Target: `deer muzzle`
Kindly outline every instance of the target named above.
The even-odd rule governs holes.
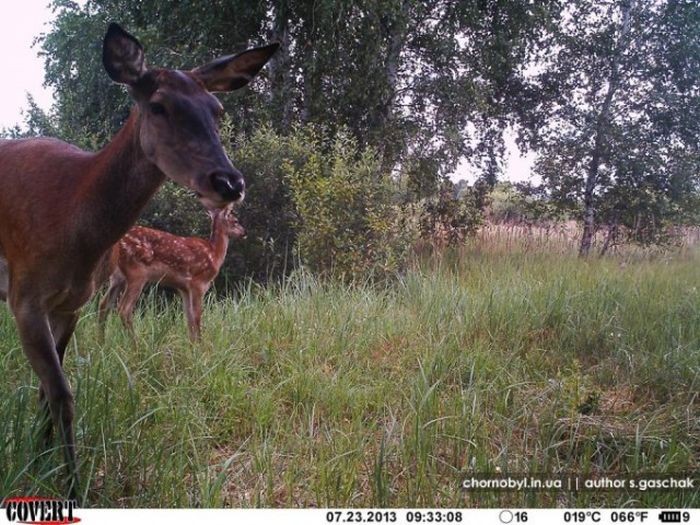
[[[243,199],[245,191],[245,183],[242,174],[234,168],[227,170],[218,170],[213,172],[209,175],[212,187],[221,199],[226,203],[237,202]]]

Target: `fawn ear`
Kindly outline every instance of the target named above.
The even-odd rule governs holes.
[[[115,23],[111,23],[103,40],[103,64],[110,78],[115,82],[132,86],[139,80],[146,70],[144,51],[138,40]]]
[[[217,219],[225,219],[231,207],[227,205],[227,207],[216,209],[208,209],[207,212],[211,220],[213,221]]]
[[[215,60],[191,71],[203,82],[207,90],[213,92],[223,92],[235,90],[244,87],[254,78],[279,47],[279,43],[274,43],[266,46],[250,49],[236,55],[230,55]]]

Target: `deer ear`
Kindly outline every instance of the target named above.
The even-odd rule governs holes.
[[[239,54],[226,56],[215,60],[191,71],[203,82],[208,91],[215,92],[226,92],[241,88],[248,84],[258,73],[279,47],[279,43],[274,43],[266,46],[250,49]]]
[[[110,78],[115,82],[132,86],[139,80],[146,70],[145,58],[143,48],[139,41],[115,23],[111,23],[104,38],[103,45],[103,64]]]

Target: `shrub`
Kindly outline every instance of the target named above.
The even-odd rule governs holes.
[[[303,165],[314,153],[314,143],[306,140],[307,133],[300,129],[296,129],[286,136],[281,135],[269,127],[261,127],[249,136],[241,135],[225,142],[231,145],[229,153],[231,159],[244,175],[247,186],[246,197],[239,211],[239,217],[247,232],[247,240],[232,248],[240,256],[240,260],[228,258],[223,273],[230,279],[238,279],[244,276],[251,277],[257,281],[264,281],[277,278],[294,268],[294,251],[297,233],[296,229],[297,213],[291,198],[285,167]],[[222,136],[232,137],[230,122],[222,126]]]
[[[568,218],[566,213],[556,208],[538,188],[526,183],[515,185],[507,181],[496,184],[488,196],[487,216],[492,223],[519,223],[532,224],[554,220],[564,220]]]
[[[200,203],[193,195],[191,191],[168,180],[160,189],[148,205],[141,218],[140,223],[150,227],[166,231],[174,234],[187,236],[191,235],[208,236],[210,232],[210,221],[207,213]]]
[[[419,225],[420,239],[436,247],[442,247],[459,244],[468,236],[474,234],[483,221],[483,213],[479,204],[479,197],[473,189],[464,189],[457,194],[453,182],[444,179],[437,195],[422,199],[414,204],[406,206],[406,211],[415,214]]]
[[[393,182],[381,169],[379,158],[372,149],[361,149],[349,134],[341,132],[329,140],[319,129],[308,129],[304,132],[306,141],[313,146],[313,152],[301,166],[286,162],[284,168],[287,173],[292,199],[298,215],[297,228],[298,249],[302,261],[317,273],[342,277],[347,279],[371,274],[378,275],[399,271],[404,267],[411,244],[410,235],[404,228],[405,218],[392,200],[396,192]]]

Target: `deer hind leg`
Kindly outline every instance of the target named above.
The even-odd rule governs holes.
[[[127,280],[126,284],[126,288],[119,302],[118,311],[124,325],[133,335],[133,311],[137,301],[146,283],[145,279],[141,279],[137,280]]]
[[[69,497],[75,498],[77,494],[78,482],[74,431],[73,433],[74,405],[73,396],[62,369],[58,348],[53,337],[47,313],[42,310],[38,301],[14,298],[12,308],[16,321],[23,350],[40,381],[45,403],[48,407],[54,424],[60,431],[66,463],[69,475]],[[60,336],[62,340],[64,350],[72,332],[71,323],[68,323]]]

